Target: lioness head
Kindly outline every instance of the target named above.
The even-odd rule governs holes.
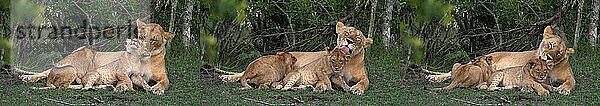
[[[552,66],[551,65],[546,63],[544,60],[540,59],[531,59],[533,60],[529,60],[529,62],[523,67],[525,72],[529,75],[533,77],[537,82],[545,82],[543,81],[547,78],[547,74],[552,68]]]
[[[547,62],[557,63],[562,61],[564,59],[568,58],[569,54],[571,54],[575,52],[573,48],[567,48],[564,41],[559,37],[561,36],[556,35],[553,30],[550,26],[547,26],[544,31],[543,35],[543,39],[539,45],[537,54],[539,58],[544,60]]]
[[[342,52],[343,51],[339,48],[331,49],[328,47],[326,49],[328,53],[327,55],[330,60],[331,64],[332,62],[332,67],[334,70],[334,72],[339,72],[341,69],[346,63],[350,59],[350,55]]]
[[[336,48],[341,48],[341,49],[344,53],[349,54],[352,56],[354,56],[358,54],[363,52],[364,48],[368,48],[373,41],[372,38],[369,38],[364,35],[361,31],[353,27],[349,27],[345,26],[342,22],[337,22],[336,28],[336,32],[338,36],[337,40],[337,44]]]
[[[174,36],[175,34],[169,32],[165,32],[161,26],[157,24],[151,23],[147,24],[142,21],[139,19],[137,19],[136,24],[137,22],[138,38],[143,40],[145,42],[150,44],[145,45],[151,52],[152,55],[156,55],[161,53],[164,51],[166,43],[170,42]]]

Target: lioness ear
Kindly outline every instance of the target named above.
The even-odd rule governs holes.
[[[339,34],[343,32],[342,28],[343,29],[344,28],[344,24],[343,23],[338,21],[336,25],[336,33]]]
[[[566,54],[572,54],[576,51],[572,48],[567,48],[566,52],[568,53]]]
[[[366,38],[365,41],[365,47],[369,47],[373,42],[372,38]]]
[[[163,36],[167,41],[171,41],[172,39],[175,35],[174,33],[166,32],[164,32]]]
[[[555,37],[554,32],[551,26],[548,26],[544,29],[543,38],[546,39],[550,38]]]
[[[492,64],[493,57],[489,55],[484,56],[486,57],[486,59],[487,63]]]
[[[146,25],[141,19],[137,19],[136,21],[137,25],[137,27],[140,27]]]
[[[329,47],[325,47],[325,49],[328,53],[332,53],[331,52],[333,49]]]

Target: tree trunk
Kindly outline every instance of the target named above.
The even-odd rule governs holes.
[[[172,3],[171,14],[169,23],[169,27],[168,32],[174,33],[173,32],[173,30],[175,18],[175,12],[177,4],[177,0],[173,0]]]
[[[591,46],[596,46],[597,40],[598,40],[597,31],[597,26],[596,22],[598,21],[599,14],[599,10],[600,6],[598,2],[598,0],[592,0],[592,5],[591,5],[593,9],[592,8],[591,21],[589,35],[589,39]]]
[[[581,25],[581,15],[582,7],[585,5],[583,5],[585,0],[579,0],[577,17],[576,24],[575,34],[574,43],[574,47],[576,50],[578,42],[580,36],[581,28],[580,29]]]
[[[369,23],[368,34],[368,36],[373,38],[374,37],[373,34],[374,20],[375,20],[374,16],[376,11],[377,4],[377,0],[372,0],[371,4],[372,8],[371,6],[371,11]]]
[[[384,37],[383,38],[383,42],[386,47],[388,47],[390,43],[390,40],[392,40],[392,37],[390,33],[391,28],[390,27],[390,22],[392,19],[393,1],[391,0],[385,0],[386,4],[386,7],[385,12],[386,16],[384,18],[383,29],[383,33]]]
[[[193,1],[189,0],[186,0],[186,8],[184,21],[182,31],[183,29],[183,38],[184,44],[186,47],[190,45],[190,44],[193,40],[191,39],[193,39],[191,35],[190,28],[191,27],[190,22],[192,19],[193,4]]]

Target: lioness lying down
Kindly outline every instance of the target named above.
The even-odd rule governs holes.
[[[149,49],[148,50],[151,56],[147,69],[141,69],[140,72],[137,72],[130,76],[131,80],[133,81],[134,85],[142,87],[146,90],[158,95],[162,95],[169,85],[169,81],[167,75],[165,64],[166,47],[165,46],[174,36],[174,34],[169,32],[165,32],[160,25],[151,23],[147,24],[142,21],[138,19],[136,22],[137,23],[138,37],[149,44],[146,45],[145,49]],[[116,52],[95,52],[95,59],[94,63],[96,67],[101,67],[107,65],[116,60],[120,60],[121,56],[125,51],[118,51]],[[51,67],[50,69],[43,71],[43,72],[31,75],[23,75],[20,77],[23,81],[28,82],[35,82],[46,78],[52,69]],[[70,62],[87,61],[85,60],[80,60],[80,58],[62,58],[59,62]],[[147,83],[152,81],[157,83],[151,86]],[[83,68],[85,73],[92,68]],[[86,67],[84,66],[73,66],[76,67]],[[76,64],[70,64],[73,65],[78,65]]]
[[[89,89],[95,86],[98,88],[112,87],[112,85],[115,85],[115,91],[122,91],[133,90],[133,84],[129,77],[129,75],[140,70],[142,66],[141,61],[148,61],[149,56],[144,49],[144,44],[138,40],[127,39],[125,47],[127,52],[125,52],[120,56],[121,58],[103,66],[95,66],[94,60],[96,52],[86,47],[82,47],[74,51],[64,59],[73,58],[79,58],[80,62],[67,62],[63,61],[58,63],[59,65],[54,66],[48,75],[48,79],[46,83],[46,87],[40,89],[50,89],[54,88],[67,89]],[[74,82],[83,85],[70,85]],[[88,68],[90,69],[83,69]]]

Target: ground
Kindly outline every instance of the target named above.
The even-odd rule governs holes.
[[[575,55],[571,61],[577,83],[576,88],[568,96],[552,93],[547,97],[542,97],[532,92],[528,93],[510,90],[490,92],[485,90],[465,89],[459,89],[448,91],[433,91],[429,89],[446,86],[450,82],[436,83],[431,83],[424,80],[425,74],[417,72],[407,71],[405,65],[396,57],[390,56],[392,59],[381,56],[368,55],[366,64],[368,69],[370,84],[364,95],[360,96],[338,90],[319,93],[308,90],[294,91],[262,90],[239,90],[239,83],[224,83],[218,79],[218,74],[198,70],[199,63],[192,54],[185,54],[195,52],[181,48],[176,48],[184,51],[176,55],[168,54],[167,65],[171,85],[164,95],[158,96],[138,89],[133,92],[119,93],[108,90],[85,91],[79,90],[34,90],[29,87],[43,87],[45,80],[34,83],[26,83],[6,74],[0,74],[0,105],[57,105],[61,102],[73,104],[122,105],[187,105],[191,104],[202,105],[256,105],[260,102],[273,104],[324,105],[401,105],[465,105],[471,103],[477,104],[528,105],[538,104],[547,105],[581,105],[600,104],[600,77],[596,77],[600,74],[600,56],[580,55]],[[443,69],[434,71],[448,72],[449,66]],[[242,69],[236,69],[232,71],[239,71]],[[171,49],[170,53],[174,53]]]

